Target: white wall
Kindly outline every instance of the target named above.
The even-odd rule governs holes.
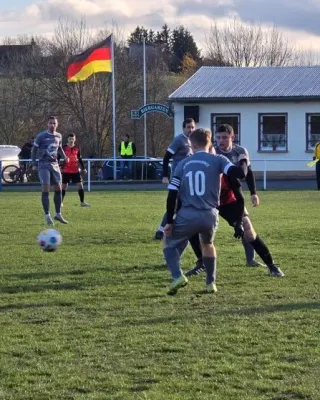
[[[264,168],[264,160],[272,160],[267,162],[267,169],[270,171],[288,171],[293,170],[297,171],[310,170],[306,165],[306,161],[288,161],[291,160],[312,160],[312,153],[306,151],[306,113],[320,113],[320,102],[287,102],[267,103],[260,102],[256,103],[238,103],[200,104],[199,121],[196,126],[211,129],[211,113],[240,113],[240,127],[241,145],[247,148],[252,160],[258,160],[251,162],[255,171],[262,171]],[[258,113],[281,113],[288,113],[288,153],[258,152]],[[174,133],[176,135],[182,132],[182,124],[184,117],[184,104],[174,103]],[[191,105],[198,105],[194,103]]]

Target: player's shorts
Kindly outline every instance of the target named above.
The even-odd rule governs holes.
[[[196,234],[200,234],[200,239],[202,243],[207,244],[213,243],[216,231],[218,227],[219,216],[218,209],[200,210],[192,208],[182,208],[177,213],[173,226],[172,235],[166,237],[166,247],[176,248],[187,243],[189,238]]]
[[[245,207],[244,214],[242,214],[242,207],[235,201],[228,204],[219,206],[219,214],[223,219],[227,221],[229,225],[233,226],[236,221],[242,216],[248,216],[248,213]]]
[[[82,182],[82,178],[80,172],[72,173],[62,172],[62,182],[63,184],[76,183],[80,183]]]
[[[61,185],[62,181],[62,178],[60,168],[58,164],[59,163],[55,163],[49,164],[44,164],[43,165],[39,164],[38,171],[38,173],[41,184],[46,185]]]

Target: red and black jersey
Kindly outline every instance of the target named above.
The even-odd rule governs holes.
[[[233,191],[231,188],[228,176],[224,174],[222,174],[221,181],[220,204],[221,205],[226,205],[233,202],[237,201],[237,200]]]
[[[71,147],[67,145],[63,145],[63,149],[65,153],[68,158],[68,162],[65,162],[62,168],[62,171],[66,173],[75,173],[79,172],[79,163],[82,169],[84,169],[84,167],[83,162],[81,156],[80,148],[76,146]]]

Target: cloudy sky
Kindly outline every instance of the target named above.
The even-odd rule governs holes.
[[[205,35],[214,20],[222,24],[229,19],[236,17],[240,18],[243,22],[252,21],[258,21],[262,24],[268,26],[276,23],[278,29],[284,32],[292,42],[301,48],[320,51],[320,0],[159,0],[155,1],[149,0],[10,0],[0,0],[0,38],[9,37],[26,34],[41,34],[50,35],[59,18],[66,17],[78,20],[84,15],[89,26],[93,28],[97,28],[116,23],[126,34],[131,31],[138,25],[157,30],[166,22],[171,29],[182,24],[193,34],[200,48],[204,48],[205,40]]]

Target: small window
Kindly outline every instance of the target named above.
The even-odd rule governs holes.
[[[234,143],[240,145],[240,114],[212,114],[212,130],[214,145],[215,143],[215,137],[218,127],[223,124],[227,124],[231,125],[234,131],[235,136]]]
[[[320,142],[320,114],[306,114],[307,125],[306,126],[306,150],[309,151],[313,151],[316,143]]]
[[[259,114],[259,151],[268,151],[272,152],[283,151],[288,151],[287,142],[287,114]]]

